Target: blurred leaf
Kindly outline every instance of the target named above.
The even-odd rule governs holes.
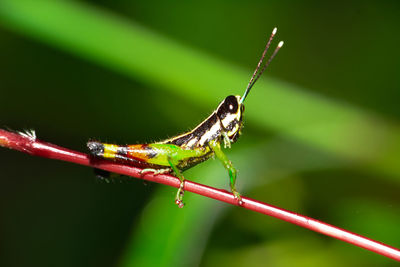
[[[10,29],[94,62],[102,66],[124,74],[150,86],[156,90],[164,90],[198,105],[210,108],[216,105],[216,101],[232,93],[241,94],[252,71],[240,69],[214,57],[178,43],[118,16],[79,2],[65,1],[55,1],[1,0],[0,5],[0,22]],[[272,131],[278,135],[332,154],[335,158],[343,158],[342,162],[353,162],[389,174],[397,180],[400,173],[400,130],[398,125],[384,120],[362,110],[309,93],[301,87],[264,77],[249,97],[246,118],[251,125],[258,125],[264,132]],[[173,203],[175,189],[163,188],[145,210],[137,228],[133,234],[122,263],[127,266],[139,263],[151,263],[158,266],[174,263],[198,263],[211,229],[224,205],[189,194],[184,197],[189,206],[183,210],[178,210]],[[239,174],[250,181],[266,178],[285,177],[293,172],[327,166],[333,162],[319,158],[319,154],[305,157],[302,150],[299,160],[291,160],[291,152],[281,139],[262,148],[257,145],[248,149],[236,149],[237,155],[232,156],[234,162],[248,167]],[[266,249],[278,255],[271,260],[291,265],[308,262],[310,258],[317,265],[328,259],[335,263],[335,256],[325,249],[320,258],[316,256],[325,248],[320,244],[315,245],[306,243],[310,248],[302,247],[295,258],[287,258],[288,253],[296,252],[302,240],[295,240],[293,247],[278,244]],[[191,172],[186,176],[203,178],[200,182],[226,188],[227,178],[222,167],[218,166],[218,170],[209,167]],[[243,257],[245,263],[265,263],[265,247],[234,251]],[[231,252],[221,256],[232,265],[241,263]],[[239,178],[240,189],[246,187],[245,182]],[[271,162],[283,164],[272,166]],[[131,98],[128,91],[126,98]]]
[[[138,79],[158,89],[167,90],[198,104],[208,105],[229,94],[242,92],[231,88],[244,88],[250,72],[239,69],[226,62],[216,59],[156,34],[140,26],[111,14],[81,3],[65,1],[55,1],[3,0],[0,4],[0,20],[10,28],[94,61],[102,65]],[[397,160],[400,156],[400,130],[398,125],[393,124],[353,107],[339,103],[308,93],[299,87],[265,77],[257,86],[248,101],[249,107],[245,113],[251,123],[269,129],[319,148],[362,163],[367,163],[375,169],[395,175],[400,175],[400,165]]]
[[[262,243],[234,250],[219,250],[211,252],[209,256],[205,260],[203,266],[219,266],[222,264],[229,266],[305,266],[363,266],[369,266],[367,260],[357,258],[352,255],[339,255],[331,249],[331,245],[327,243],[309,236],[302,236],[295,238],[286,238],[266,243]],[[364,252],[364,254],[369,252]]]

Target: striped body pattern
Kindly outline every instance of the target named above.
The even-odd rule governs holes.
[[[218,158],[228,172],[230,180],[230,187],[233,194],[238,201],[239,205],[242,203],[240,195],[237,191],[235,185],[237,172],[230,161],[222,151],[221,144],[226,148],[230,148],[231,144],[237,141],[240,135],[243,124],[244,102],[251,89],[272,60],[283,44],[282,40],[278,45],[268,60],[264,62],[265,55],[277,30],[278,29],[274,28],[256,68],[243,95],[227,96],[219,105],[213,113],[193,130],[169,139],[160,142],[149,144],[139,144],[122,146],[113,144],[108,144],[90,140],[87,144],[90,154],[96,158],[111,160],[124,164],[134,165],[143,168],[142,173],[151,172],[155,174],[164,173],[174,173],[180,180],[180,186],[176,195],[175,202],[179,207],[183,207],[184,179],[182,172],[214,156]]]
[[[206,148],[202,148],[191,150],[183,149],[177,145],[167,144],[143,144],[122,146],[118,145],[102,143],[94,141],[90,141],[88,144],[89,149],[94,156],[112,160],[117,162],[135,166],[146,167],[154,169],[168,169],[172,170],[168,159],[177,158],[178,156],[180,163],[176,166],[182,171],[191,167],[207,159],[212,156],[211,150]]]
[[[88,148],[92,155],[99,157],[137,166],[146,166],[152,169],[168,169],[172,171],[171,163],[174,162],[176,167],[179,171],[183,171],[196,165],[214,156],[214,151],[210,143],[220,143],[225,137],[228,144],[232,143],[237,140],[242,124],[242,112],[244,108],[240,110],[238,103],[240,96],[228,96],[209,117],[193,130],[178,136],[157,143],[149,144],[142,144],[121,146],[119,145],[102,143],[94,141],[88,141]],[[233,115],[228,115],[225,113],[232,113]]]

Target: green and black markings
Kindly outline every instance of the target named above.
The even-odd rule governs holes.
[[[87,145],[91,154],[96,157],[113,160],[125,164],[139,166],[143,168],[142,173],[151,172],[155,174],[168,173],[173,173],[180,179],[181,183],[176,195],[175,201],[179,207],[183,207],[184,181],[185,179],[182,172],[212,157],[216,156],[227,170],[230,178],[230,188],[240,206],[242,199],[235,186],[237,173],[231,162],[222,151],[221,144],[226,148],[231,146],[239,138],[243,124],[244,102],[249,92],[276,54],[283,44],[282,40],[265,63],[264,59],[273,38],[277,30],[275,27],[270,37],[243,96],[235,95],[227,96],[210,116],[191,131],[160,142],[149,144],[141,144],[121,146],[119,145],[102,143],[95,141],[89,141]]]

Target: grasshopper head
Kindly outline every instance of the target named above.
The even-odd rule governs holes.
[[[240,102],[241,96],[236,96],[230,95],[223,100],[220,104],[217,109],[217,115],[222,125],[223,129],[226,133],[232,143],[236,141],[240,135],[240,131],[242,127],[242,118],[244,110],[244,105]]]

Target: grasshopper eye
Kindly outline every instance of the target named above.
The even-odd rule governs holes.
[[[230,95],[223,100],[218,108],[217,113],[218,117],[221,119],[222,119],[231,114],[236,114],[238,111],[239,105],[237,97]]]
[[[235,96],[231,95],[231,96],[226,97],[224,101],[225,110],[230,113],[236,113],[238,109],[238,105],[237,98]]]
[[[235,96],[231,95],[226,98],[224,102],[227,107],[227,110],[231,113],[236,113],[238,110],[239,105],[238,102],[237,98]]]

